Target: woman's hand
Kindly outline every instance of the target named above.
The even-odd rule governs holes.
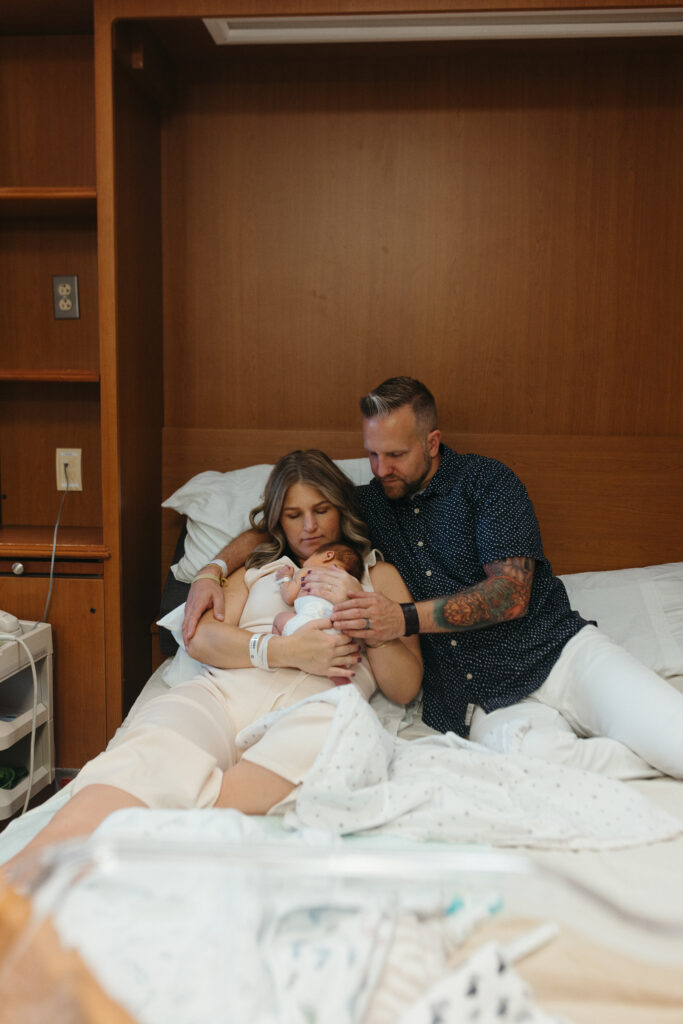
[[[363,592],[362,594],[336,604],[331,616],[332,627],[342,631],[348,636],[362,639],[368,641],[370,645],[382,643],[405,636],[405,622],[402,609],[399,603],[378,592],[370,593]]]
[[[276,637],[269,643],[268,654],[271,668],[294,667],[313,675],[317,675],[329,678],[344,677],[350,681],[353,677],[357,663],[361,660],[359,643],[341,634],[324,632],[330,629],[330,619],[320,619],[307,624],[288,637]]]
[[[302,578],[300,595],[312,595],[329,601],[334,604],[344,601],[352,594],[363,592],[360,582],[337,566],[331,566],[328,568],[316,567],[306,570]]]

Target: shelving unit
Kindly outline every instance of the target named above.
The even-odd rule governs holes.
[[[0,307],[0,491],[0,606],[26,619],[41,618],[48,590],[54,531],[62,497],[55,487],[55,448],[82,448],[84,490],[67,494],[56,544],[51,611],[55,653],[55,723],[57,759],[61,768],[78,768],[106,743],[106,677],[104,631],[104,567],[110,552],[103,539],[102,502],[102,448],[97,253],[97,193],[95,181],[94,69],[93,34],[47,35],[56,27],[24,22],[19,11],[14,35],[0,36],[0,117],[5,128],[0,145],[0,272],[5,300]],[[52,275],[77,274],[79,282],[81,317],[73,320],[56,320],[53,309]]]
[[[0,764],[29,768],[33,709],[33,679],[28,655],[21,645],[10,641],[0,641]],[[38,689],[34,769],[31,785],[31,797],[52,782],[55,776],[53,710],[53,653],[51,628],[49,624],[22,621],[24,631],[21,637],[28,647],[35,661]],[[23,806],[30,779],[26,776],[11,789],[0,791],[0,820],[8,818]]]

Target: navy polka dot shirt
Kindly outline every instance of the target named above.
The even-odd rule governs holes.
[[[420,635],[424,664],[423,691],[423,720],[434,729],[467,735],[473,705],[480,705],[486,712],[515,703],[538,688],[547,677],[567,641],[587,623],[570,607],[566,591],[544,556],[540,532],[532,504],[520,479],[503,463],[475,454],[459,454],[442,444],[440,466],[422,493],[396,501],[387,499],[378,480],[357,489],[362,511],[369,525],[372,542],[399,571],[416,601],[439,598],[475,585],[486,578],[482,565],[509,557],[528,557],[536,560],[532,592],[526,617],[470,631]]]

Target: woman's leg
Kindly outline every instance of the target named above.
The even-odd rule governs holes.
[[[236,809],[246,814],[264,814],[286,797],[296,788],[296,784],[273,772],[257,764],[243,759],[224,774],[219,796],[216,802],[215,807]]]
[[[19,858],[49,844],[89,834],[111,813],[124,807],[208,807],[214,804],[220,791],[223,774],[236,760],[234,739],[235,731],[222,699],[209,682],[201,678],[179,686],[145,705],[102,754],[87,763],[73,781],[71,798],[40,833],[9,864],[18,863]]]
[[[324,744],[335,710],[334,705],[324,702],[314,701],[296,706],[276,720],[246,751],[238,763],[225,772],[216,806],[233,808],[248,814],[264,814],[293,793],[309,772]]]
[[[3,865],[2,871],[7,873],[10,880],[16,872],[19,883],[23,865],[28,865],[30,859],[42,849],[49,845],[88,836],[110,814],[117,810],[128,807],[146,807],[144,803],[134,796],[114,786],[97,784],[87,786],[72,796],[66,804],[60,808],[52,819],[28,844],[25,848]]]

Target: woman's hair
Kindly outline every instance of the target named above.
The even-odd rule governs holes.
[[[315,449],[294,451],[282,457],[274,467],[266,484],[263,503],[250,512],[250,527],[269,533],[269,539],[256,547],[246,562],[247,568],[262,566],[287,553],[287,543],[280,521],[285,498],[290,487],[299,482],[315,487],[340,513],[341,540],[358,549],[365,558],[371,548],[366,524],[361,517],[354,484],[323,451]]]

